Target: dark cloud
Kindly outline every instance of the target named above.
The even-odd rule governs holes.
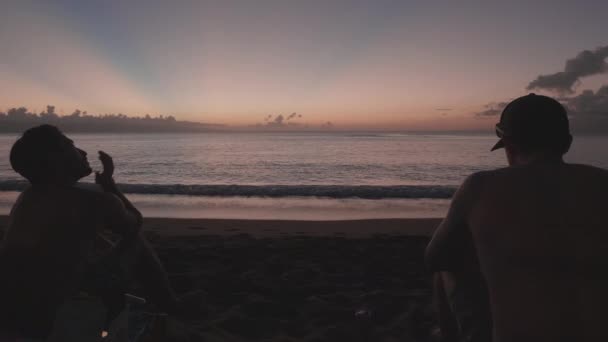
[[[272,123],[272,124],[276,126],[280,126],[284,124],[284,120],[285,120],[282,114],[278,114],[280,115],[276,116]]]
[[[608,85],[602,85],[597,91],[585,90],[576,96],[562,96],[555,99],[566,106],[571,116],[602,116],[608,118]],[[509,102],[504,102],[492,103],[485,105],[483,110],[474,114],[476,117],[490,117],[500,115]]]
[[[270,127],[290,127],[299,126],[299,123],[292,121],[297,118],[302,118],[302,115],[294,112],[285,116],[281,114],[276,115],[273,120],[273,115],[268,115],[264,117],[265,126]],[[259,124],[255,126],[260,127],[264,125]]]
[[[604,133],[608,132],[608,84],[602,85],[597,91],[589,90],[584,90],[577,95],[573,94],[575,86],[580,82],[580,78],[603,73],[608,73],[608,64],[606,60],[608,56],[608,45],[591,51],[587,50],[581,52],[575,58],[567,60],[564,70],[554,74],[537,76],[539,77],[528,84],[527,89],[538,89],[551,91],[557,94],[555,98],[567,108],[571,121],[571,126],[574,131]],[[489,118],[498,116],[510,101],[486,104],[483,110],[473,115],[479,118]]]
[[[608,85],[604,85],[596,91],[587,90],[582,91],[579,95],[562,100],[567,107],[570,115],[570,120],[571,126],[574,132],[587,132],[591,133],[604,134],[608,133]]]
[[[484,106],[485,109],[483,111],[473,114],[477,117],[492,117],[500,115],[505,107],[507,106],[508,102],[500,102],[498,103],[491,103]]]
[[[579,95],[573,96],[563,96],[556,99],[564,105],[567,109],[569,114],[571,127],[574,132],[582,132],[604,134],[608,132],[608,85],[604,85],[596,91],[588,90],[582,91]],[[474,114],[479,118],[497,118],[508,103],[509,102],[501,102],[486,105],[484,110]]]
[[[572,93],[575,85],[579,82],[580,78],[603,73],[608,72],[608,64],[605,59],[608,58],[608,46],[598,48],[593,51],[585,50],[579,53],[575,58],[567,60],[564,70],[553,74],[545,75],[539,75],[536,79],[529,83],[526,89],[530,90],[535,89],[542,89],[552,91],[559,93]]]
[[[328,121],[314,125],[298,122],[297,118],[298,119],[303,117],[303,115],[295,112],[288,115],[278,114],[274,116],[274,120],[272,115],[264,116],[264,123],[259,123],[250,126],[258,129],[279,130],[296,130],[319,129],[331,129],[335,127],[335,126],[332,122]]]
[[[585,90],[577,96],[572,97],[565,100],[567,106],[571,115],[574,116],[600,116],[608,118],[608,85],[604,85],[595,92],[591,90]]]

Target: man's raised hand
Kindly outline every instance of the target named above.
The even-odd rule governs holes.
[[[115,186],[113,178],[114,169],[114,165],[112,157],[103,151],[98,151],[99,155],[99,160],[101,161],[103,168],[103,172],[95,172],[95,182],[101,186],[106,191],[111,189]]]

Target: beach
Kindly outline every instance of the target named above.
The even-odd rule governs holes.
[[[439,223],[439,219],[396,219],[337,221],[303,221],[145,218],[143,229],[166,267],[172,283],[179,295],[202,289],[204,305],[201,312],[189,317],[186,323],[208,341],[425,341],[432,326],[430,277],[423,264],[423,253],[429,236]],[[0,216],[0,229],[4,230],[7,224],[7,216]]]
[[[601,268],[608,260],[608,232],[603,214],[608,190],[608,1],[533,1],[523,8],[516,1],[456,2],[411,1],[2,1],[0,16],[0,170],[0,331],[0,341],[38,339],[66,342],[195,342],[390,342],[607,340],[608,279]]]

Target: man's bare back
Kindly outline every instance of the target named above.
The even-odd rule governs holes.
[[[468,223],[477,251],[482,271],[489,288],[496,341],[574,341],[608,341],[608,330],[604,325],[607,317],[608,301],[608,209],[605,202],[608,191],[608,171],[588,166],[559,163],[541,163],[475,174],[468,185],[473,194]]]
[[[588,166],[551,162],[512,167],[477,173],[469,177],[454,197],[449,214],[438,229],[427,251],[427,261],[436,271],[462,269],[461,265],[472,267],[462,260],[471,252],[467,249],[474,245],[481,272],[488,286],[495,341],[608,341],[608,330],[603,325],[606,320],[608,304],[608,214],[605,197],[608,192],[608,171]]]

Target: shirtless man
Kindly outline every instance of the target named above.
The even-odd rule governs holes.
[[[442,279],[451,279],[450,274],[475,274],[475,267],[487,284],[492,321],[492,338],[494,342],[517,341],[608,341],[608,272],[608,171],[595,167],[565,163],[562,157],[568,150],[572,141],[566,111],[558,102],[548,97],[531,94],[512,101],[504,110],[496,129],[499,141],[492,150],[504,147],[509,167],[490,171],[476,173],[468,177],[455,195],[447,216],[435,233],[426,251],[426,260],[432,270],[442,274]],[[444,281],[440,285],[451,286]]]
[[[83,290],[88,266],[98,234],[104,231],[111,231],[121,237],[118,246],[110,252],[119,268],[128,264],[133,277],[143,283],[146,298],[168,312],[177,307],[177,302],[160,262],[140,233],[142,217],[138,211],[117,188],[112,178],[114,167],[111,157],[100,150],[99,155],[105,171],[96,174],[96,181],[103,191],[84,189],[77,185],[78,180],[89,175],[92,171],[84,151],[79,149],[55,127],[47,124],[27,130],[13,146],[10,158],[13,169],[32,183],[18,198],[10,214],[8,228],[0,252],[0,270],[2,275],[0,287],[0,330],[22,336],[34,338],[46,338],[52,328],[56,311],[63,302]]]

